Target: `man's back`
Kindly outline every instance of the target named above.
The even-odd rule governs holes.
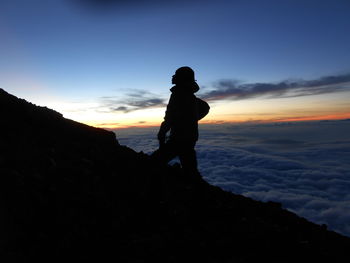
[[[193,88],[187,86],[183,86],[177,85],[171,89],[172,93],[168,104],[166,113],[165,117],[165,121],[168,121],[170,126],[170,138],[177,140],[196,141],[198,140],[198,130],[197,115],[196,98],[193,93]]]

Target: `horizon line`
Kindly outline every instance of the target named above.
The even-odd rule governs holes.
[[[261,124],[274,123],[297,122],[323,121],[341,121],[350,120],[350,113],[345,113],[343,114],[339,114],[316,116],[301,117],[293,116],[295,117],[278,118],[263,120],[264,119],[258,120],[260,119],[254,120],[238,121],[214,120],[202,121],[197,124],[202,125],[212,125],[235,124]],[[119,129],[144,128],[155,128],[160,126],[161,121],[160,123],[136,124],[115,124],[111,123],[111,124],[106,123],[104,124],[93,124],[85,123],[88,125],[98,128],[106,129],[110,130]]]

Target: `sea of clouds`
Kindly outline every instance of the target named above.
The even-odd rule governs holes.
[[[280,202],[283,207],[315,223],[327,225],[329,229],[345,235],[350,236],[350,120],[336,121],[299,122],[264,124],[200,125],[200,138],[196,147],[200,171],[205,180],[226,190],[262,201],[271,201]],[[151,154],[157,147],[157,128],[140,128],[115,130],[120,143],[136,150]]]

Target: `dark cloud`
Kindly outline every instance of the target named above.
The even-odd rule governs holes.
[[[242,84],[234,80],[222,80],[217,82],[212,90],[202,94],[202,98],[209,100],[221,100],[225,99],[230,100],[240,100],[259,97],[272,98],[281,98],[292,97],[307,96],[340,92],[345,91],[350,91],[350,74],[334,76],[329,76],[314,80],[305,81],[301,80],[297,81],[284,81],[277,83],[264,83]]]
[[[325,77],[315,80],[307,81],[305,86],[309,86],[313,87],[325,85],[339,84],[343,83],[350,82],[350,74],[344,74],[346,75],[330,76]]]
[[[168,7],[183,6],[184,4],[188,5],[191,4],[204,2],[208,2],[208,0],[179,0],[175,1],[165,0],[73,0],[73,4],[74,3],[83,8],[86,8],[92,11],[107,11],[111,12],[126,9],[136,9],[140,8],[144,9],[157,7],[161,7],[165,6]]]
[[[120,111],[127,112],[128,110],[128,108],[124,106],[122,106],[115,108],[111,108],[112,111],[117,111],[115,112]]]
[[[114,123],[100,123],[95,126],[101,127],[105,126],[109,127],[112,126],[116,126],[120,124],[121,123],[116,123],[118,122]]]
[[[130,101],[129,104],[132,107],[134,107],[138,109],[141,108],[148,108],[152,107],[163,106],[164,104],[162,99],[155,98],[151,98],[151,99],[138,100],[134,101]]]
[[[172,3],[175,1],[169,0],[73,0],[83,5],[87,4],[88,5],[102,6],[117,5],[138,5],[161,4],[159,3],[168,4]],[[176,2],[197,2],[202,1],[204,0],[177,0]]]
[[[149,92],[140,90],[136,90],[131,93],[127,94],[122,98],[118,97],[101,97],[100,102],[100,107],[101,111],[106,112],[123,112],[125,113],[142,109],[161,107],[165,106],[164,100]]]

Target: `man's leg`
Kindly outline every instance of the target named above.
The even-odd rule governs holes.
[[[183,169],[185,173],[191,176],[195,176],[195,178],[198,174],[197,161],[196,152],[194,148],[195,144],[196,143],[186,143],[180,146],[182,147],[179,150],[179,158]]]
[[[154,152],[151,156],[152,159],[161,164],[167,164],[167,163],[178,155],[176,142],[175,144],[172,140],[169,141],[164,144],[164,145]]]
[[[168,141],[157,150],[150,155],[151,159],[155,166],[159,170],[155,174],[159,175],[155,177],[151,177],[151,181],[150,183],[152,187],[152,194],[151,198],[154,198],[154,200],[163,202],[167,200],[169,192],[167,178],[161,175],[164,173],[160,173],[160,169],[163,169],[166,164],[171,160],[176,157],[177,153],[176,144],[170,141]]]

